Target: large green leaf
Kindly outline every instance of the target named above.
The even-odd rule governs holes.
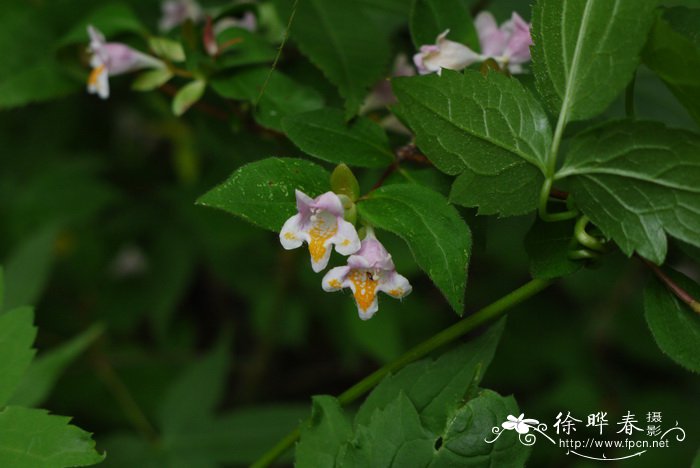
[[[479,51],[479,43],[473,21],[470,14],[470,2],[463,0],[414,0],[412,5],[410,27],[413,42],[417,49],[423,45],[434,43],[437,36],[446,30],[450,30],[448,38],[454,41],[466,44],[476,51]]]
[[[681,7],[664,10],[664,14],[657,17],[642,56],[644,63],[663,79],[665,83],[700,125],[700,77],[697,71],[700,69],[700,37],[698,33],[700,22],[700,9],[692,9]]]
[[[326,76],[338,89],[345,102],[346,118],[356,114],[370,87],[382,78],[384,73],[388,72],[390,57],[389,43],[386,35],[363,10],[353,3],[345,0],[305,0],[299,2],[290,34],[300,49]],[[291,2],[281,0],[275,3],[285,18],[291,14]]]
[[[225,69],[249,65],[268,63],[273,61],[276,55],[275,48],[259,35],[250,32],[244,29],[235,27],[228,28],[219,33],[217,37],[217,43],[223,45],[228,43],[233,44],[223,50],[222,54],[216,59],[216,64],[219,69]]]
[[[531,94],[516,80],[497,73],[490,73],[486,78],[477,72],[468,70],[463,74],[443,69],[442,76],[432,75],[394,79],[392,85],[400,103],[395,109],[399,115],[415,132],[418,146],[442,172],[459,176],[452,187],[451,200],[464,206],[478,207],[481,214],[513,215],[526,213],[536,208],[552,137],[550,126],[544,110]]]
[[[613,239],[628,256],[635,251],[658,264],[663,263],[667,248],[666,233],[695,246],[700,245],[700,158],[700,135],[685,131],[669,129],[658,123],[646,122],[617,122],[595,128],[573,139],[563,168],[557,173],[556,178],[571,177],[574,200],[581,209],[605,235]]]
[[[580,269],[583,265],[583,261],[574,261],[569,258],[569,253],[572,247],[572,241],[574,234],[574,221],[564,222],[544,222],[537,219],[525,237],[524,245],[529,258],[529,267],[531,275],[535,278],[550,279],[568,275]]]
[[[148,31],[130,7],[123,3],[116,2],[101,5],[90,12],[69,31],[60,41],[60,45],[65,45],[84,42],[86,45],[89,41],[87,30],[88,25],[92,25],[102,32],[108,40],[113,39],[115,35],[126,33],[142,34]]]
[[[298,83],[287,76],[275,70],[271,71],[267,68],[257,68],[229,76],[216,78],[211,84],[213,89],[222,96],[227,98],[248,101],[256,106],[254,116],[257,122],[264,126],[275,130],[282,131],[282,119],[286,116],[321,108],[323,104],[323,97],[314,89]]]
[[[359,117],[351,123],[346,123],[342,111],[330,108],[326,108],[287,117],[283,121],[283,128],[289,139],[305,152],[310,155],[333,163],[345,163],[352,166],[367,167],[385,167],[391,164],[394,159],[387,137],[383,129],[376,123],[365,117]]]
[[[653,279],[646,288],[644,294],[644,306],[647,323],[660,349],[680,365],[695,372],[700,373],[700,322],[700,315],[673,295],[666,286]],[[677,284],[692,296],[696,298],[700,297],[700,286],[682,274],[670,271],[666,271]]]
[[[199,198],[198,204],[218,208],[241,217],[250,222],[271,231],[279,231],[286,220],[296,212],[295,189],[300,190],[313,198],[329,190],[329,173],[316,164],[301,159],[287,158],[268,158],[241,167],[232,174],[229,179]]]
[[[441,195],[423,186],[412,184],[392,184],[380,188],[372,192],[358,204],[358,210],[362,217],[378,228],[387,230],[399,236],[406,241],[417,263],[438,287],[458,314],[463,314],[464,297],[471,246],[471,234],[468,226],[453,206]]]
[[[348,440],[352,433],[351,425],[335,397],[323,396],[313,396],[311,419],[301,426],[301,440],[297,445],[295,453],[295,463],[298,468],[332,468],[336,466],[336,462],[342,445]]]
[[[95,451],[93,441],[90,434],[73,425],[69,425],[70,418],[48,414],[45,410],[9,406],[0,412],[0,466],[16,468],[56,468],[94,465],[102,461],[104,456]]]
[[[14,394],[8,404],[32,407],[42,403],[48,396],[51,390],[63,371],[98,337],[102,332],[102,327],[98,325],[90,328],[69,341],[40,355],[37,359],[32,362]]]
[[[589,118],[603,111],[629,82],[639,62],[639,56],[653,20],[653,10],[658,0],[538,0],[533,11],[533,25],[532,32],[534,44],[532,51],[533,69],[539,91],[562,122]]]
[[[33,325],[33,312],[31,308],[21,307],[0,315],[0,377],[0,407],[4,406],[20,384],[22,378],[34,357],[35,350],[31,348],[36,335],[36,329]],[[0,446],[2,443],[2,438],[0,438]]]

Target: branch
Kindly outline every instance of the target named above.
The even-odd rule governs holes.
[[[648,260],[638,255],[636,255],[655,275],[677,298],[691,308],[696,313],[700,314],[700,302],[680,286],[661,269],[656,265]]]

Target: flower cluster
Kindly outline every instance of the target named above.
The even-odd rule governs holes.
[[[411,292],[411,286],[406,278],[397,273],[391,256],[377,238],[372,228],[368,228],[365,238],[361,241],[353,224],[344,219],[345,209],[341,197],[332,192],[327,192],[314,199],[296,189],[297,213],[285,222],[279,236],[282,246],[287,250],[299,248],[305,241],[308,245],[312,267],[315,272],[319,272],[327,267],[331,253],[331,246],[335,246],[336,252],[349,257],[346,266],[332,268],[322,279],[322,288],[329,292],[349,288],[353,293],[360,318],[366,320],[372,317],[378,310],[377,292],[381,291],[395,298],[403,298]]]
[[[496,61],[501,67],[506,68],[513,74],[524,72],[522,65],[530,60],[530,47],[532,43],[529,24],[522,19],[517,13],[513,12],[511,19],[499,26],[491,13],[481,11],[475,19],[475,25],[481,48],[480,54],[463,44],[447,39],[449,29],[438,35],[435,45],[423,45],[414,57],[414,62],[420,74],[440,73],[443,68],[454,70],[461,70],[474,63],[481,62],[490,58]]]

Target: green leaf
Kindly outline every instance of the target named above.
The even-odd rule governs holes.
[[[681,7],[675,7],[664,11],[664,15],[659,15],[654,24],[648,41],[642,55],[643,62],[660,77],[698,123],[700,125],[700,78],[697,72],[700,67],[700,39],[698,35],[698,24],[700,24],[700,9],[692,9]]]
[[[337,163],[345,163],[352,166],[365,167],[385,167],[391,164],[394,159],[386,134],[380,126],[366,117],[359,117],[351,123],[346,123],[342,111],[337,109],[326,108],[287,117],[282,121],[283,128],[289,139],[302,150],[310,155],[326,161]]]
[[[531,275],[535,278],[551,279],[571,274],[583,267],[583,262],[570,260],[568,254],[572,247],[572,239],[574,235],[574,221],[564,222],[543,222],[537,219],[527,234],[524,243],[529,259],[529,267]]]
[[[184,49],[181,43],[171,39],[160,37],[149,37],[148,42],[149,46],[154,54],[169,61],[176,62],[184,62],[186,58]]]
[[[0,315],[0,377],[0,408],[5,405],[20,383],[34,356],[35,351],[32,347],[36,334],[36,329],[33,324],[33,310],[28,307],[22,307]],[[0,437],[0,448],[2,445],[2,437]],[[8,466],[1,463],[0,466]],[[0,433],[2,427],[0,423]]]
[[[17,307],[36,303],[48,280],[54,256],[53,250],[56,237],[56,228],[47,228],[37,232],[17,246],[5,263],[5,292],[4,310],[13,309]]]
[[[479,43],[473,20],[470,14],[470,2],[463,0],[414,0],[411,13],[410,24],[411,35],[416,48],[428,44],[434,44],[438,35],[449,29],[448,39],[468,45],[475,51],[479,51]]]
[[[653,280],[647,286],[644,292],[644,306],[647,323],[660,349],[680,365],[696,373],[700,373],[700,355],[698,351],[700,347],[700,315],[683,303],[659,281]],[[700,297],[700,286],[687,277],[674,271],[664,270],[668,275],[683,289],[696,299]]]
[[[361,216],[375,227],[392,232],[406,241],[417,263],[428,275],[445,296],[452,307],[460,316],[463,312],[464,297],[471,246],[471,234],[469,228],[457,211],[443,196],[425,187],[411,184],[395,184],[382,187],[372,192],[357,205]]]
[[[254,224],[272,231],[279,231],[286,220],[296,212],[295,192],[297,188],[313,198],[329,190],[329,173],[318,165],[301,159],[287,158],[268,158],[241,167],[232,174],[229,179],[199,198],[198,204],[218,208],[241,217]]]
[[[42,354],[32,362],[9,402],[12,405],[34,407],[42,403],[49,395],[56,382],[65,369],[97,339],[103,332],[103,326],[97,325],[91,327],[66,343]]]
[[[173,99],[172,104],[172,111],[175,116],[181,116],[194,104],[201,99],[206,89],[206,82],[202,80],[196,80],[189,83],[180,89]]]
[[[16,468],[52,468],[94,465],[102,461],[104,456],[95,451],[93,441],[90,434],[75,426],[68,424],[71,418],[60,416],[50,415],[47,411],[10,406],[0,412],[0,466]]]
[[[273,70],[271,74],[268,68],[258,68],[228,76],[215,79],[212,83],[212,88],[223,97],[232,99],[248,101],[256,106],[254,117],[260,125],[282,132],[282,119],[286,116],[317,109],[323,106],[323,98],[316,90],[298,83],[280,72]]]
[[[386,377],[370,394],[357,413],[355,424],[368,425],[375,410],[385,408],[402,390],[419,410],[422,423],[428,430],[438,434],[444,429],[454,408],[460,404],[462,400],[474,393],[492,359],[505,324],[503,320],[490,328],[482,335],[443,354],[435,360],[425,359],[406,366],[397,373]]]
[[[299,2],[290,33],[299,48],[326,76],[338,89],[345,102],[345,117],[349,118],[356,114],[370,87],[380,80],[387,71],[390,59],[389,41],[387,37],[364,11],[352,3],[345,0],[307,0]],[[275,3],[279,10],[285,13],[285,18],[291,14],[289,3],[283,0]]]
[[[604,111],[631,79],[639,61],[639,57],[654,17],[653,12],[658,0],[538,0],[534,7],[532,33],[534,45],[532,49],[532,66],[536,79],[537,87],[555,114],[559,114],[562,122],[586,119]]]
[[[220,56],[216,58],[216,64],[217,68],[222,70],[242,66],[263,64],[272,62],[276,55],[276,50],[263,38],[256,34],[240,28],[232,27],[234,28],[228,28],[219,33],[217,37],[217,43],[222,47],[228,44],[232,45],[225,47]]]
[[[181,433],[186,433],[194,427],[202,426],[206,422],[212,419],[215,408],[220,402],[225,390],[226,379],[230,364],[228,339],[222,339],[218,345],[202,359],[188,367],[176,381],[165,396],[159,408],[161,427],[165,435]],[[191,403],[196,400],[196,404]]]
[[[441,436],[441,445],[430,467],[458,466],[462,467],[505,466],[524,467],[532,449],[521,443],[514,431],[507,431],[493,443],[489,444],[485,440],[493,440],[491,429],[499,426],[507,420],[507,416],[520,414],[518,406],[513,397],[503,397],[490,390],[481,390],[477,397],[472,399],[459,409],[449,421]],[[484,461],[485,456],[489,462]]]
[[[102,32],[108,40],[113,39],[113,36],[124,33],[145,34],[147,30],[130,7],[123,3],[111,3],[101,6],[93,10],[74,26],[59,42],[60,47],[81,42],[88,43],[89,41],[87,30],[88,25],[92,25]]]
[[[301,425],[301,435],[295,451],[295,467],[300,468],[332,468],[336,466],[336,461],[342,445],[352,434],[351,426],[340,405],[333,396],[313,396],[312,403],[311,420]]]
[[[631,256],[634,251],[658,264],[663,262],[667,249],[666,233],[695,246],[700,246],[700,183],[700,160],[697,155],[700,150],[700,136],[686,131],[669,129],[658,123],[648,122],[615,122],[595,128],[573,139],[564,166],[556,175],[557,179],[568,177],[572,179],[572,194],[577,205],[607,237],[614,239],[624,253]]]
[[[132,89],[139,91],[151,91],[161,86],[167,82],[173,77],[173,73],[168,68],[158,68],[143,72],[136,78],[132,84]]]
[[[465,206],[479,207],[479,214],[498,214],[506,216],[526,213],[535,209],[547,164],[547,156],[552,138],[550,126],[545,112],[531,94],[517,80],[492,72],[485,78],[480,73],[468,70],[463,74],[444,69],[442,76],[434,75],[393,79],[393,87],[399,102],[395,110],[416,134],[416,143],[437,168],[450,175],[459,175],[452,188],[451,201]]]

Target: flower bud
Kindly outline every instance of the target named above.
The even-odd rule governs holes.
[[[332,173],[330,178],[331,188],[334,193],[345,195],[353,202],[357,200],[360,194],[359,184],[356,178],[350,169],[346,164],[339,164]]]

